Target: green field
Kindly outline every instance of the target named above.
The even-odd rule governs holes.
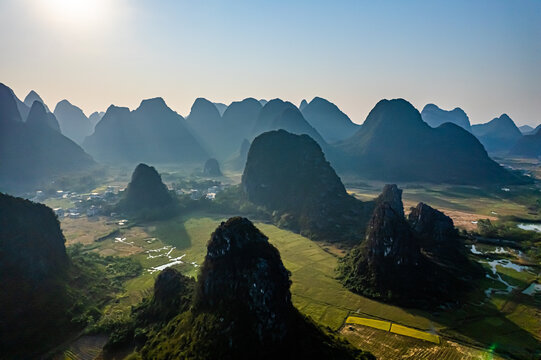
[[[291,289],[294,305],[302,312],[321,324],[335,330],[341,329],[348,315],[353,314],[377,320],[383,320],[425,331],[437,331],[448,342],[459,342],[463,348],[470,348],[467,343],[483,349],[497,343],[497,351],[517,353],[521,358],[528,358],[527,354],[540,345],[539,338],[540,325],[534,320],[537,306],[528,295],[506,296],[495,295],[481,305],[479,295],[472,296],[472,304],[453,312],[427,312],[402,308],[378,302],[352,293],[343,287],[335,278],[338,257],[316,243],[302,236],[266,223],[256,222],[256,226],[269,237],[271,243],[278,248],[285,266],[291,273],[292,285]],[[123,230],[123,234],[132,245],[121,244],[111,239],[93,244],[96,251],[134,257],[140,261],[145,269],[142,276],[126,282],[126,291],[107,307],[104,317],[121,318],[128,315],[131,307],[151,292],[156,272],[151,274],[147,269],[167,263],[169,258],[161,257],[149,259],[147,251],[169,246],[174,248],[169,255],[174,258],[183,255],[184,264],[174,266],[189,276],[197,276],[198,266],[203,262],[206,251],[206,244],[215,228],[228,217],[200,213],[136,226]],[[524,286],[535,279],[537,275],[530,273],[519,273],[511,269],[497,267],[499,274],[515,286]],[[371,333],[371,339],[377,338],[381,342],[394,341],[396,335],[380,330]],[[485,279],[481,284],[483,289],[488,287],[501,288],[496,281]],[[451,354],[455,346],[446,346],[446,353]],[[426,346],[414,343],[421,348],[426,352]],[[370,346],[359,342],[361,348]]]

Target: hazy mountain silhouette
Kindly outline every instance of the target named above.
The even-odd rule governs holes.
[[[291,229],[315,240],[322,240],[332,242],[338,241],[354,243],[363,237],[366,223],[371,207],[349,195],[337,174],[326,159],[319,145],[307,135],[295,135],[282,130],[263,133],[254,139],[251,145],[242,177],[242,188],[249,201],[265,208],[272,212],[274,221],[283,227]]]
[[[96,126],[93,134],[84,140],[83,147],[98,160],[110,163],[137,163],[141,162],[162,163],[199,163],[210,157],[192,134],[184,118],[169,108],[161,98],[154,98],[141,101],[139,108],[130,112],[129,108],[118,107],[111,105],[101,120]]]
[[[228,105],[222,103],[214,102],[213,104],[215,105],[221,117],[224,113],[228,106]]]
[[[211,158],[206,161],[203,168],[203,175],[206,176],[214,177],[218,177],[222,176],[222,172],[221,172],[219,164],[217,160],[213,158]]]
[[[523,135],[527,135],[531,134],[534,130],[534,128],[528,125],[524,125],[519,127],[518,127],[521,132]]]
[[[441,109],[437,105],[433,104],[426,104],[421,113],[422,119],[429,125],[434,128],[435,128],[447,122],[453,123],[461,127],[470,132],[471,132],[471,125],[469,119],[467,115],[462,109],[458,107],[450,111]]]
[[[91,124],[92,129],[92,133],[97,123],[102,119],[105,114],[105,112],[99,112],[95,111],[97,112],[92,113],[88,118]]]
[[[50,113],[47,113],[45,108],[43,104],[38,101],[34,101],[34,102],[29,112],[26,122],[29,126],[34,126],[32,127],[41,126],[46,126],[58,132],[60,132],[59,124],[54,114]]]
[[[85,115],[81,109],[73,105],[67,100],[61,100],[56,106],[54,110],[54,114],[59,122],[60,128],[63,134],[77,143],[81,144],[85,137],[92,133],[93,127],[89,119]]]
[[[0,159],[0,189],[20,189],[37,184],[45,180],[51,180],[52,177],[73,171],[85,169],[95,164],[91,157],[82,150],[79,146],[56,130],[52,129],[48,124],[52,114],[45,114],[43,106],[38,102],[33,105],[32,117],[28,123],[22,122],[17,110],[17,106],[12,90],[0,83]]]
[[[360,130],[352,137],[339,144],[339,148],[350,157],[335,157],[333,161],[341,170],[355,172],[369,178],[384,180],[437,182],[473,184],[500,183],[518,181],[516,177],[504,169],[490,158],[480,142],[470,133],[455,124],[446,123],[436,128],[432,128],[422,120],[420,113],[408,102],[402,99],[382,100],[372,109]]]
[[[252,131],[252,136],[254,137],[265,132],[274,130],[283,129],[294,134],[306,134],[313,138],[321,146],[325,148],[327,144],[317,130],[308,123],[296,106],[289,102],[285,102],[280,99],[274,99],[270,101],[262,108]]]
[[[301,110],[301,113],[304,109],[308,104],[309,103],[305,100],[307,99],[303,99],[300,104],[299,106],[299,110]]]
[[[537,158],[541,156],[541,131],[537,131],[533,130],[529,135],[525,135],[521,137],[511,149],[509,153],[510,155],[531,158]]]
[[[348,116],[341,111],[336,105],[320,97],[315,97],[311,102],[301,109],[303,115],[310,124],[319,132],[326,142],[333,143],[351,137],[360,127],[360,125],[353,123]]]
[[[31,108],[34,102],[37,101],[41,102],[44,106],[46,111],[49,112],[51,112],[40,96],[33,90],[31,90],[27,95],[24,100],[24,104],[29,108]]]
[[[282,262],[279,252],[257,228],[246,218],[234,217],[223,223],[213,233],[207,245],[207,252],[198,277],[193,303],[188,311],[172,319],[169,324],[152,336],[141,350],[142,359],[344,359],[374,359],[370,354],[362,352],[324,332],[310,320],[301,315],[291,301],[290,274]]]
[[[498,152],[508,152],[517,142],[522,136],[522,134],[513,121],[507,114],[503,114],[499,117],[494,119],[487,123],[474,125],[472,127],[472,132],[484,146],[489,153]]]
[[[191,108],[190,114],[187,116],[186,121],[198,139],[211,154],[221,157],[217,155],[222,155],[222,151],[223,143],[228,139],[224,139],[222,131],[223,127],[221,116],[216,106],[208,100],[203,98],[197,98]]]
[[[247,98],[243,100],[231,103],[224,113],[222,118],[224,142],[224,155],[230,155],[235,153],[239,148],[243,140],[251,138],[253,126],[254,127],[262,107],[259,101],[253,98]]]

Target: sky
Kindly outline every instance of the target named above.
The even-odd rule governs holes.
[[[226,104],[249,97],[260,99],[282,98],[298,105],[301,100],[320,96],[332,101],[355,122],[362,123],[371,109],[381,99],[404,98],[420,110],[429,102],[448,110],[459,107],[466,111],[472,123],[484,123],[505,112],[520,125],[541,123],[541,0],[365,1],[223,0],[0,0],[0,81],[13,89],[21,100],[32,89],[38,92],[51,109],[64,98],[83,109],[87,115],[95,111],[105,111],[110,104],[136,108],[142,99],[161,96],[177,112],[186,116],[197,96]]]

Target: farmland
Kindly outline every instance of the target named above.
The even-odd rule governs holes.
[[[433,352],[432,358],[437,359],[443,348],[451,360],[471,353],[472,358],[478,358],[476,354],[489,354],[478,349],[489,348],[493,342],[498,342],[498,352],[515,353],[525,360],[539,343],[539,324],[534,320],[538,307],[531,296],[523,295],[516,291],[506,295],[495,295],[483,303],[483,293],[472,295],[471,304],[449,316],[445,311],[431,313],[384,304],[352,293],[343,287],[335,278],[335,270],[339,257],[338,252],[301,236],[266,223],[256,222],[256,226],[269,237],[271,243],[279,249],[285,266],[291,273],[293,302],[297,308],[320,324],[338,330],[351,341],[364,349],[370,350],[370,342],[402,342],[410,354],[415,348],[424,356]],[[145,270],[142,275],[127,282],[123,293],[105,309],[103,321],[113,321],[128,315],[131,307],[150,293],[156,273],[150,271],[154,267],[162,265],[182,256],[182,263],[174,266],[186,274],[195,277],[206,253],[206,244],[212,232],[228,215],[215,215],[202,212],[177,217],[170,220],[120,226],[104,218],[97,219],[91,226],[99,230],[94,239],[116,229],[120,230],[115,236],[99,242],[89,242],[90,235],[81,230],[90,225],[85,218],[71,219],[62,225],[69,243],[73,243],[80,239],[86,243],[89,250],[105,255],[131,256],[140,261]],[[434,348],[422,341],[363,326],[343,326],[346,318],[351,314],[387,321],[425,331],[436,331],[444,338],[441,348]],[[497,266],[498,273],[514,285],[523,288],[536,278],[536,274],[519,272]],[[485,279],[482,284],[483,288],[498,288],[502,285],[493,280]],[[120,243],[115,238],[126,239]],[[77,226],[76,222],[81,222],[81,227]],[[486,332],[488,326],[492,331]]]

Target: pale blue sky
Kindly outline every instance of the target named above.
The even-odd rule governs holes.
[[[429,101],[449,110],[460,105],[475,123],[486,122],[506,111],[518,124],[541,124],[541,0],[475,1],[268,1],[32,0],[0,0],[0,81],[13,88],[19,97],[24,97],[29,90],[35,89],[51,107],[64,98],[81,107],[88,114],[96,110],[104,110],[112,103],[133,108],[144,98],[162,96],[173,109],[186,116],[196,96],[227,103],[250,96],[269,99],[279,97],[298,104],[303,98],[324,97],[335,103],[356,122],[362,122],[379,99],[401,97],[410,101],[420,110]]]

